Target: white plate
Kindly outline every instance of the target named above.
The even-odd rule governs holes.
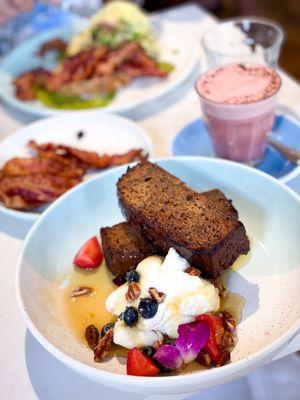
[[[167,21],[159,23],[158,45],[161,60],[172,63],[175,67],[174,71],[165,79],[151,78],[143,78],[137,79],[126,87],[119,90],[115,98],[109,105],[98,110],[120,113],[124,114],[139,110],[165,96],[180,86],[192,73],[197,65],[199,57],[197,44],[194,40],[185,30],[174,23]],[[41,64],[41,60],[37,55],[37,51],[42,43],[54,37],[59,37],[66,40],[70,38],[76,32],[82,29],[83,23],[78,21],[74,25],[67,28],[56,29],[40,35],[31,40],[24,43],[13,51],[4,59],[0,65],[0,95],[6,103],[21,111],[34,116],[46,116],[66,113],[66,110],[61,110],[50,108],[37,101],[24,102],[17,99],[14,94],[14,88],[12,82],[15,76],[23,72],[37,67]],[[73,114],[82,112],[77,110],[67,111]]]
[[[32,154],[26,146],[29,140],[33,139],[40,143],[51,142],[73,146],[77,147],[81,149],[95,151],[101,154],[103,153],[112,154],[125,152],[133,148],[143,148],[148,154],[152,155],[152,145],[145,131],[135,123],[123,117],[117,116],[111,114],[92,112],[75,115],[64,115],[43,119],[30,124],[18,131],[1,142],[0,151],[0,168],[5,162],[13,157],[26,157]],[[24,224],[27,230],[39,217],[42,212],[34,212],[18,211],[7,208],[0,203],[0,225],[7,224]],[[80,130],[84,132],[83,138],[79,139],[77,135]]]
[[[72,369],[96,381],[119,389],[152,393],[179,393],[192,392],[235,379],[268,362],[286,346],[300,330],[300,249],[299,245],[300,229],[300,198],[282,183],[266,174],[254,169],[240,164],[218,159],[195,157],[176,157],[157,161],[160,165],[198,191],[204,191],[219,188],[232,200],[239,213],[240,218],[244,223],[251,242],[251,252],[248,263],[240,269],[231,271],[228,282],[230,290],[243,296],[246,301],[242,316],[242,320],[237,329],[238,342],[232,353],[232,362],[226,366],[181,375],[151,378],[126,376],[124,362],[115,358],[109,359],[102,363],[94,363],[91,351],[77,340],[66,320],[63,308],[58,305],[58,286],[71,271],[73,256],[84,241],[99,232],[99,228],[112,225],[123,219],[116,194],[116,182],[127,168],[121,167],[107,172],[71,190],[49,208],[32,228],[26,239],[18,262],[17,293],[19,302],[26,324],[38,341],[52,354]]]

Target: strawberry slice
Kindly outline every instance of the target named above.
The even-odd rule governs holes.
[[[84,269],[89,270],[96,268],[101,264],[103,257],[102,251],[99,243],[95,235],[87,241],[83,245],[75,256],[73,262],[76,266]]]
[[[157,376],[160,371],[158,367],[153,363],[153,361],[144,354],[137,348],[133,348],[128,352],[127,357],[127,361],[126,365],[127,369],[127,375],[142,376]]]
[[[209,326],[210,330],[210,335],[208,340],[203,349],[204,351],[208,353],[213,363],[218,363],[222,355],[222,350],[220,346],[222,338],[224,334],[225,329],[224,328],[222,319],[218,316],[213,315],[208,313],[196,317],[196,321],[202,322],[206,322]]]

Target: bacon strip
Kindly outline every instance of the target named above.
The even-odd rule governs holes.
[[[58,92],[66,94],[79,96],[82,95],[109,93],[124,86],[136,77],[152,76],[164,78],[169,74],[157,68],[156,61],[146,54],[144,50],[135,42],[124,43],[117,49],[112,50],[104,46],[99,46],[86,50],[84,50],[73,56],[67,57],[51,72],[45,70],[41,68],[22,74],[15,79],[14,83],[16,92],[16,96],[22,100],[33,100],[35,97],[34,87],[39,86],[44,87],[51,92]],[[41,49],[42,53],[52,48],[59,48],[63,45],[55,41],[44,44]]]
[[[26,210],[33,209],[50,202],[54,200],[73,186],[81,182],[84,175],[89,169],[101,169],[131,162],[135,160],[141,160],[145,158],[142,149],[133,149],[123,154],[107,155],[99,155],[95,152],[87,151],[64,145],[50,143],[38,144],[34,141],[31,141],[27,144],[36,155],[30,158],[21,158],[15,157],[5,163],[0,173],[0,199],[6,207],[21,210]]]
[[[0,198],[4,203],[6,207],[20,210],[25,209],[35,208],[48,203],[54,200],[69,189],[80,182],[80,179],[70,179],[51,175],[39,174],[33,174],[35,175],[19,176],[4,176],[0,182]]]
[[[140,161],[145,158],[142,149],[135,149],[131,150],[126,153],[117,155],[109,155],[105,154],[100,156],[96,152],[92,152],[78,149],[73,147],[58,144],[48,143],[39,145],[34,141],[29,141],[29,147],[38,153],[40,157],[53,158],[58,156],[67,159],[71,159],[76,160],[87,169],[95,168],[96,169],[101,169],[118,165],[129,163],[136,160]]]

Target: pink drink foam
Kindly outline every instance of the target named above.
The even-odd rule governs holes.
[[[196,86],[199,94],[205,120],[208,126],[215,150],[217,156],[247,163],[255,163],[263,158],[268,135],[273,125],[276,99],[276,94],[280,86],[280,77],[275,71],[262,65],[254,64],[233,64],[209,71],[199,79]]]
[[[262,65],[254,64],[232,64],[208,72],[200,78],[197,84],[197,88],[201,96],[210,101],[226,104],[244,104],[261,100],[271,96],[277,91],[280,85],[280,77],[275,71]]]

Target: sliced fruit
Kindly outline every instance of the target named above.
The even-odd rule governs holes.
[[[96,268],[100,265],[103,259],[103,256],[101,248],[97,238],[94,236],[87,241],[80,249],[74,258],[73,262],[76,266],[84,269],[89,270]]]
[[[208,339],[203,349],[204,351],[208,353],[213,363],[218,363],[221,357],[223,352],[220,346],[225,329],[224,328],[222,319],[218,316],[213,315],[208,313],[200,315],[195,320],[201,322],[206,322],[210,329],[210,334]]]
[[[160,371],[158,367],[154,364],[152,360],[144,354],[137,348],[133,348],[128,352],[127,357],[127,361],[126,365],[127,369],[127,374],[137,376],[157,376]]]

